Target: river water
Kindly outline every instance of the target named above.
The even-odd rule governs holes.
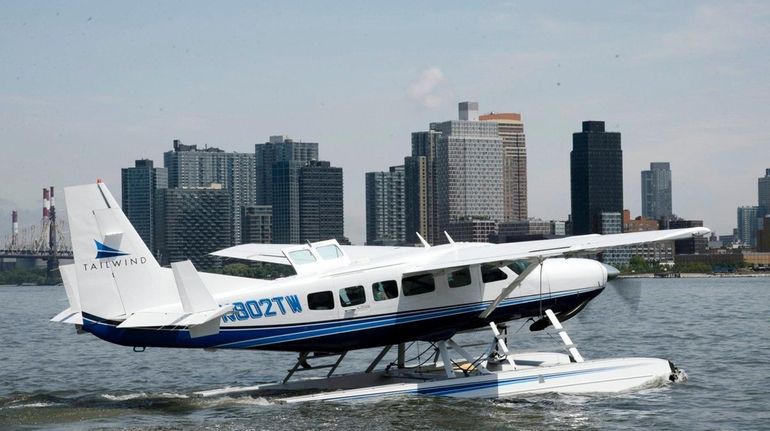
[[[711,278],[707,279],[653,279],[616,281],[565,326],[585,358],[644,356],[668,358],[687,372],[688,382],[616,395],[541,395],[502,400],[469,400],[402,397],[362,403],[315,403],[287,406],[249,395],[202,398],[194,396],[195,391],[234,386],[244,386],[281,379],[296,355],[286,353],[152,349],[136,354],[129,348],[107,344],[88,334],[76,335],[72,327],[47,322],[67,305],[62,287],[0,287],[0,429],[201,429],[224,430],[271,429],[320,430],[324,429],[409,430],[456,429],[679,429],[770,429],[770,279]],[[556,348],[554,334],[530,333],[521,323],[512,322],[509,342],[512,348],[530,350],[534,347]],[[346,370],[363,369],[377,351],[352,352],[345,361]]]

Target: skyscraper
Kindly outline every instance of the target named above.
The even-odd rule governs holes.
[[[277,162],[286,161],[295,161],[303,165],[312,160],[318,160],[319,156],[318,143],[308,142],[297,142],[285,136],[279,135],[270,137],[269,142],[255,145],[256,192],[256,205],[272,205],[273,191],[272,181],[273,177],[273,164]]]
[[[300,223],[300,242],[311,242],[336,239],[340,242],[345,242],[344,229],[343,174],[342,168],[331,166],[330,162],[312,160],[299,169],[299,201]]]
[[[503,159],[502,140],[499,135],[496,122],[475,121],[478,117],[477,102],[462,102],[459,107],[461,120],[430,124],[430,129],[440,133],[436,150],[436,175],[438,222],[440,231],[448,229],[450,223],[471,217],[477,219],[483,218],[497,222],[503,220]],[[439,236],[435,242],[445,242]]]
[[[765,215],[770,214],[770,169],[766,169],[766,173],[764,177],[760,177],[758,180],[758,205],[760,208],[761,215]]]
[[[601,232],[602,224],[602,213],[613,213],[622,214],[623,208],[622,163],[621,136],[620,132],[606,132],[604,121],[583,121],[582,132],[573,133],[573,148],[571,152],[571,187],[572,233],[578,235]]]
[[[492,121],[497,123],[499,136],[502,140],[503,152],[503,195],[504,221],[527,220],[528,216],[527,195],[527,157],[523,122],[519,113],[491,113],[479,117],[479,121]]]
[[[369,172],[365,174],[366,182],[366,243],[370,245],[399,245],[404,243],[406,239],[405,222],[404,166],[393,166],[386,172]]]
[[[230,193],[218,184],[212,184],[206,188],[174,188],[159,190],[156,194],[156,232],[160,263],[164,265],[188,259],[200,270],[217,270],[221,268],[221,259],[208,253],[232,246],[232,226],[230,222]]]
[[[272,164],[272,177],[271,181],[272,193],[272,234],[274,243],[283,244],[296,244],[300,242],[299,184],[299,170],[302,165],[301,161],[283,160]]]
[[[737,233],[740,240],[744,246],[752,247],[756,247],[757,243],[757,232],[760,226],[759,225],[761,219],[760,212],[760,207],[756,206],[742,206],[737,208]]]
[[[419,242],[415,232],[418,232],[430,243],[435,243],[441,232],[438,225],[436,173],[436,150],[441,133],[433,130],[414,132],[411,136],[412,155],[405,158],[405,185],[405,211],[406,241],[413,244]]]
[[[153,253],[157,252],[155,241],[154,224],[155,190],[168,188],[168,171],[164,168],[154,168],[152,160],[143,159],[135,161],[135,167],[121,169],[122,207],[123,211],[147,246]]]
[[[247,153],[226,152],[220,149],[212,147],[198,149],[196,145],[184,145],[178,140],[173,141],[173,151],[164,152],[164,165],[168,170],[168,178],[169,188],[195,188],[208,187],[213,183],[221,184],[226,190],[230,200],[230,213],[229,220],[232,225],[231,235],[233,244],[241,244],[241,224],[240,208],[255,205],[256,201],[255,192],[256,187],[255,178],[255,154]]]
[[[272,168],[273,173],[272,180],[273,193],[272,202],[272,210],[273,242],[281,244],[295,244],[308,241],[312,242],[331,239],[345,241],[344,234],[343,177],[342,168],[332,167],[328,161],[312,160],[306,163],[290,160],[274,162]]]
[[[642,203],[642,216],[653,220],[666,219],[670,219],[672,215],[672,193],[670,164],[667,162],[652,162],[650,165],[650,170],[641,171]]]

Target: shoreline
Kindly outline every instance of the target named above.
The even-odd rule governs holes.
[[[630,274],[622,274],[617,277],[619,279],[649,279],[658,278],[662,279],[671,278],[763,278],[770,277],[770,272],[764,272],[762,273],[727,273],[723,274],[719,273],[679,273],[679,277],[656,277],[654,273]]]

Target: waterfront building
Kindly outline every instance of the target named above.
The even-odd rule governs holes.
[[[770,252],[770,215],[765,215],[761,220],[760,228],[757,233],[757,252]]]
[[[155,223],[155,191],[161,189],[166,189],[168,185],[168,171],[164,168],[155,168],[151,159],[136,160],[134,167],[125,168],[121,169],[121,195],[123,211],[151,252],[157,254],[154,229]]]
[[[196,145],[183,145],[180,140],[173,140],[173,150],[164,153],[164,165],[168,171],[168,188],[204,188],[213,183],[222,185],[230,199],[229,221],[232,226],[231,232],[233,244],[239,244],[241,240],[241,208],[256,205],[255,156],[251,153],[226,152],[216,147],[206,147],[199,150]]]
[[[766,173],[765,176],[758,179],[758,204],[761,215],[765,215],[770,214],[770,169],[766,169]]]
[[[426,131],[411,133],[411,156],[405,158],[405,177],[404,181],[405,193],[405,216],[406,242],[413,244],[420,243],[415,233],[417,232],[431,244],[436,243],[443,234],[439,226],[438,218],[436,152],[440,135],[439,131],[430,130]]]
[[[479,116],[479,121],[490,121],[498,124],[498,134],[502,140],[503,158],[503,204],[504,212],[503,217],[506,222],[514,220],[527,220],[528,216],[527,195],[527,158],[524,128],[520,113],[492,113]]]
[[[452,223],[470,218],[477,219],[486,219],[495,223],[503,220],[503,178],[502,141],[498,132],[497,123],[477,121],[478,117],[477,102],[463,102],[459,104],[460,120],[448,121],[430,124],[430,129],[440,133],[436,150],[436,176],[438,223],[440,230],[445,230]],[[434,242],[447,242],[439,237]]]
[[[760,207],[758,206],[742,206],[737,209],[737,231],[738,237],[744,247],[751,248],[756,247],[757,243],[757,233],[759,225],[759,219],[761,218]]]
[[[267,244],[272,243],[272,206],[269,205],[241,207],[242,244],[260,243]]]
[[[651,162],[649,170],[641,171],[642,216],[648,219],[658,220],[663,219],[669,219],[673,216],[672,207],[672,187],[670,163],[666,162]]]
[[[163,265],[190,259],[198,270],[221,270],[221,259],[208,253],[233,246],[230,208],[231,200],[229,192],[219,184],[212,184],[205,188],[173,188],[158,190],[156,194],[156,237],[159,261]]]
[[[300,223],[300,243],[313,242],[332,239],[337,239],[340,243],[347,242],[344,232],[343,172],[342,168],[331,166],[330,162],[312,160],[299,169],[299,201]]]
[[[639,216],[634,219],[631,219],[631,212],[627,209],[623,211],[623,232],[637,232],[659,230],[659,223],[657,220],[653,220],[646,218],[643,216]]]
[[[621,134],[617,132],[606,132],[604,121],[583,121],[582,131],[573,134],[573,148],[571,152],[571,207],[572,235],[579,235],[602,232],[602,213],[616,213],[619,218],[623,208],[623,192]]]
[[[552,237],[553,227],[552,222],[539,219],[533,218],[525,220],[517,220],[502,222],[498,224],[497,235],[495,242],[500,243],[516,242],[546,239]]]
[[[365,174],[366,186],[366,244],[371,245],[397,245],[404,244],[406,240],[405,219],[404,166],[393,166],[386,172],[369,172]]]
[[[493,220],[481,218],[467,217],[463,217],[458,220],[451,222],[447,227],[446,231],[452,238],[455,242],[490,242],[492,236],[496,235],[497,223]]]
[[[273,166],[276,162],[293,161],[298,162],[300,166],[306,164],[310,161],[319,159],[319,143],[295,141],[284,135],[270,136],[268,143],[255,144],[255,201],[256,205],[272,205],[273,193]]]
[[[701,254],[706,253],[708,240],[705,236],[699,236],[694,238],[678,240],[674,242],[675,250],[675,255],[684,254]],[[688,220],[679,219],[668,221],[667,229],[677,229],[699,227],[703,227],[704,224],[702,220]]]
[[[274,243],[283,244],[296,244],[300,242],[300,236],[299,187],[299,170],[302,166],[301,162],[289,160],[272,163],[272,178],[271,182],[272,190],[272,235]]]

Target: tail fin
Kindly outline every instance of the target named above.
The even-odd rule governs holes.
[[[180,299],[176,288],[163,280],[160,266],[118,205],[116,201],[103,183],[64,188],[74,259],[76,283],[82,311],[104,318],[121,320],[137,311],[166,304],[179,303]]]

